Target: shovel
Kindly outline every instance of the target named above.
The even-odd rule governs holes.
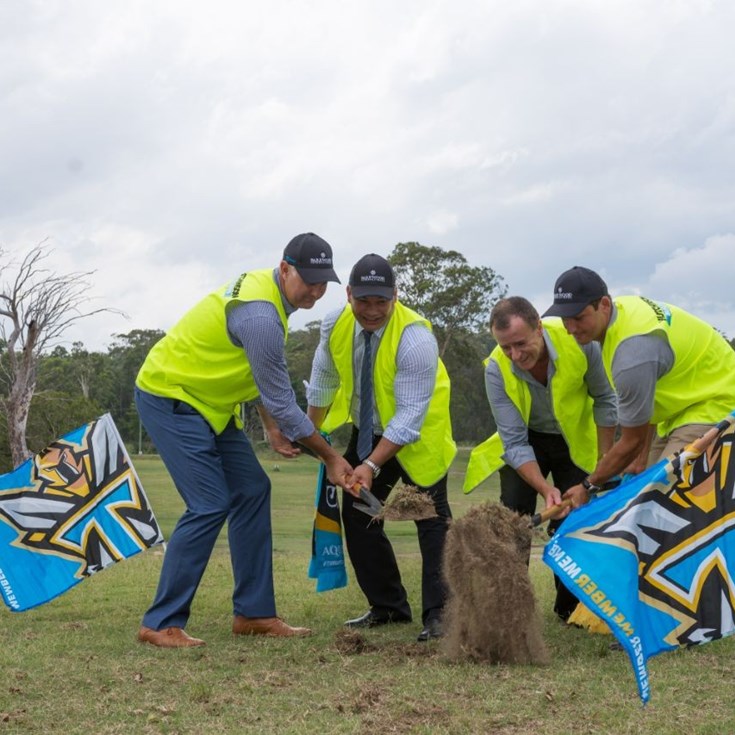
[[[351,488],[355,490],[359,489],[360,498],[363,502],[354,504],[354,508],[359,510],[374,518],[380,514],[383,509],[383,503],[373,495],[371,491],[364,487],[356,484]],[[291,442],[292,446],[300,449],[303,453],[318,459],[319,458],[314,451],[297,442]]]
[[[369,490],[363,486],[359,486],[359,491],[360,499],[364,502],[352,504],[354,508],[361,511],[374,518],[380,514],[383,509],[383,505],[379,499]],[[352,489],[357,489],[357,483]]]
[[[529,525],[532,528],[536,527],[548,520],[555,518],[558,515],[565,509],[572,505],[572,499],[567,499],[558,504],[546,509],[534,515],[530,518]]]
[[[532,528],[536,527],[546,521],[554,518],[565,509],[571,506],[572,502],[571,499],[566,499],[559,504],[546,509],[532,516],[528,524]],[[615,477],[604,483],[598,492],[605,492],[616,488],[621,482],[621,477]]]

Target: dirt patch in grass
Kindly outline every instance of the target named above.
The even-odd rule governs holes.
[[[371,685],[362,685],[357,691],[346,697],[336,705],[337,712],[349,712],[355,714],[361,714],[374,709],[380,705],[383,693],[378,687]]]
[[[22,723],[27,722],[27,711],[24,707],[16,710],[0,712],[0,722],[4,725],[17,725],[20,727]],[[10,729],[8,732],[12,732]]]
[[[376,520],[404,521],[408,520],[414,521],[437,517],[436,510],[432,498],[425,492],[420,491],[416,486],[402,484],[394,486],[381,512],[376,516]]]
[[[399,662],[409,659],[431,659],[439,656],[437,647],[429,645],[425,643],[408,643],[406,644],[392,644],[384,649],[384,653],[387,658],[394,659]]]
[[[397,733],[404,734],[445,726],[449,720],[449,714],[444,708],[427,702],[417,702],[413,701],[402,703],[402,711],[399,715],[383,710],[373,710],[366,712],[361,721],[361,727],[359,732],[372,735],[377,732],[388,734]]]
[[[374,652],[379,652],[387,662],[396,663],[402,663],[407,660],[418,659],[435,659],[441,657],[438,647],[421,643],[402,643],[398,644],[394,642],[371,643],[358,631],[347,629],[340,629],[334,633],[334,646],[341,655],[359,655]]]
[[[348,629],[339,629],[334,636],[334,644],[338,651],[343,655],[359,655],[376,650],[377,646],[368,643],[362,634],[356,631]]]
[[[445,609],[445,635],[442,641],[442,650],[450,660],[486,661],[491,663],[548,664],[549,654],[541,634],[541,627],[528,570],[528,562],[532,533],[527,520],[497,503],[486,503],[470,509],[464,517],[452,523],[448,533],[444,556],[444,573],[449,593],[448,605]]]
[[[355,713],[361,713],[369,710],[375,707],[380,703],[382,696],[381,690],[377,687],[368,685],[361,688],[356,694],[351,704],[350,710]]]

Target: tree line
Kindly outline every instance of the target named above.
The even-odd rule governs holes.
[[[56,274],[42,267],[48,252],[42,243],[31,249],[8,282],[0,282],[0,472],[5,472],[58,437],[109,411],[131,453],[154,451],[139,421],[133,398],[135,378],[149,350],[165,333],[158,329],[139,329],[116,335],[106,352],[89,352],[82,343],[74,343],[70,349],[57,343],[67,325],[105,309],[83,311],[88,273]],[[400,301],[424,315],[431,323],[452,384],[450,409],[455,440],[471,446],[485,439],[494,428],[485,392],[483,360],[495,345],[486,326],[492,305],[507,293],[504,281],[491,267],[470,265],[460,252],[410,242],[397,244],[388,259],[395,268]],[[309,379],[312,359],[319,340],[319,321],[310,322],[304,329],[290,331],[286,346],[286,357],[294,391],[301,407],[306,408],[304,381]],[[263,431],[255,407],[244,406],[245,431],[256,444],[263,441]],[[7,263],[0,265],[0,277],[10,269]]]
[[[140,424],[132,397],[137,373],[149,350],[165,333],[158,329],[139,329],[116,335],[106,352],[88,351],[83,344],[47,346],[64,331],[57,328],[61,314],[54,319],[54,303],[37,300],[43,296],[42,282],[51,276],[38,267],[46,253],[41,245],[31,251],[17,272],[24,274],[22,283],[0,284],[0,317],[6,317],[0,326],[0,471],[6,472],[18,463],[18,452],[13,452],[11,421],[25,413],[24,436],[26,453],[39,451],[54,439],[102,414],[109,411],[131,453],[154,450]],[[491,306],[506,293],[504,281],[492,268],[471,266],[460,253],[410,242],[397,244],[388,258],[395,269],[400,300],[430,320],[452,383],[451,415],[456,441],[472,445],[487,437],[493,425],[485,394],[483,361],[494,345],[486,326]],[[319,321],[313,321],[303,329],[290,331],[286,346],[286,359],[299,405],[306,407],[304,381],[309,379],[312,359],[319,339]],[[51,274],[66,297],[63,306],[68,319],[69,301],[75,292],[63,288],[64,280],[82,290],[87,273]],[[264,440],[257,413],[245,406],[244,414],[246,430],[255,443]],[[57,330],[53,335],[43,332],[43,323],[54,325]],[[43,276],[37,289],[33,276]],[[77,309],[78,319],[86,315]],[[28,401],[24,408],[23,390]]]

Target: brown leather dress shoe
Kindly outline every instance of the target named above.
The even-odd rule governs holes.
[[[310,629],[302,627],[294,627],[290,626],[279,617],[257,618],[247,618],[243,616],[236,615],[233,621],[232,632],[237,635],[262,635],[272,637],[304,637],[309,636],[313,633]]]
[[[139,631],[137,637],[138,641],[148,643],[157,647],[172,648],[201,646],[206,644],[203,640],[191,637],[182,628],[176,627],[172,627],[164,628],[158,631],[142,626]]]

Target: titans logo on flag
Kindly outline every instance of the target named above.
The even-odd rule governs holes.
[[[628,654],[636,676],[640,696],[645,703],[651,695],[646,662],[653,655],[685,645],[703,644],[735,633],[735,459],[733,455],[735,411],[700,438],[682,450],[571,513],[544,550],[543,559],[586,606],[607,623]]]
[[[73,584],[109,565],[163,540],[160,530],[111,417],[106,415],[55,442],[11,473],[0,478],[0,555],[2,561],[0,588],[10,609],[25,609],[52,598]],[[19,598],[29,573],[38,575],[29,603],[23,607]],[[36,591],[43,599],[33,601]]]
[[[662,615],[671,618],[670,630],[664,638],[665,643],[672,646],[701,643],[726,636],[735,630],[735,583],[731,567],[735,561],[735,466],[733,460],[733,427],[730,427],[698,457],[687,458],[686,454],[675,458],[668,479],[670,483],[655,483],[603,523],[575,534],[580,539],[609,544],[636,554],[639,566],[639,599]]]

